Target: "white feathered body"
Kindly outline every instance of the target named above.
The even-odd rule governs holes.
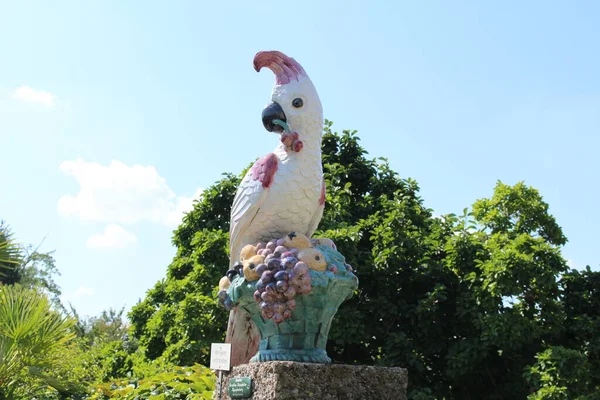
[[[231,252],[234,263],[242,248],[247,244],[255,244],[260,241],[283,237],[291,232],[301,233],[310,237],[316,229],[323,210],[321,199],[323,176],[321,161],[320,134],[318,138],[313,138],[313,143],[306,143],[302,151],[298,153],[286,151],[283,145],[279,146],[274,153],[278,160],[278,167],[276,171],[270,189],[263,188],[261,180],[254,180],[250,169],[240,185],[238,196],[247,197],[244,202],[241,198],[235,202],[232,211],[232,221],[237,216],[245,214],[252,205],[246,202],[265,196],[250,222],[239,235],[233,230]]]
[[[277,169],[269,188],[264,188],[262,182],[253,175],[252,169],[247,172],[238,189],[232,209],[231,245],[231,266],[238,260],[241,250],[245,245],[282,237],[292,232],[302,233],[309,237],[314,233],[322,216],[324,205],[324,185],[321,158],[321,132],[322,126],[317,119],[314,127],[319,133],[306,141],[303,149],[299,153],[287,151],[282,144],[272,153],[277,159]],[[226,341],[232,343],[231,366],[246,363],[257,352],[260,339],[260,333],[245,311],[235,308],[230,314]]]

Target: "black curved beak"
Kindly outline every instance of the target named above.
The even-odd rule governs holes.
[[[264,126],[267,131],[272,132],[282,133],[284,129],[282,126],[273,123],[274,120],[280,120],[284,122],[287,122],[285,113],[279,104],[275,102],[272,102],[264,108],[262,112],[262,121]]]

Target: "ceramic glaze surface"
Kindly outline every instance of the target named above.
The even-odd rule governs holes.
[[[249,362],[274,361],[293,361],[319,363],[327,363],[332,362],[325,351],[329,331],[334,317],[341,303],[351,297],[358,286],[358,278],[352,273],[353,268],[346,263],[344,256],[335,249],[331,242],[323,239],[315,239],[310,242],[310,247],[299,249],[286,248],[290,254],[283,253],[282,258],[275,258],[279,250],[265,257],[263,252],[251,257],[243,262],[244,274],[237,274],[231,281],[230,285],[219,292],[219,296],[224,304],[226,300],[230,305],[247,314],[260,333],[260,339],[256,342],[258,349]],[[255,262],[259,263],[252,268],[259,274],[250,275],[245,272]],[[265,286],[273,286],[271,291]],[[317,257],[321,262],[313,261]]]
[[[263,51],[256,54],[253,65],[257,72],[266,67],[276,75],[269,103],[262,112],[262,121],[267,131],[280,135],[277,145],[273,152],[258,159],[241,181],[232,205],[230,225],[230,265],[225,278],[220,281],[219,301],[230,313],[226,341],[232,344],[232,366],[253,361],[282,360],[329,362],[325,349],[330,324],[339,306],[357,288],[358,280],[332,242],[325,239],[318,241],[310,240],[322,217],[326,198],[326,188],[323,176],[321,152],[323,125],[323,109],[315,86],[302,66],[292,58],[278,51]]]
[[[240,184],[233,203],[231,214],[230,239],[230,254],[238,255],[244,245],[266,239],[282,236],[290,232],[296,232],[311,236],[316,229],[322,216],[324,203],[320,201],[323,182],[323,174],[321,160],[321,148],[323,125],[323,110],[318,94],[312,82],[302,67],[296,61],[279,51],[260,52],[255,56],[254,65],[257,71],[264,67],[272,69],[276,76],[276,82],[272,92],[271,101],[278,104],[285,116],[287,125],[292,132],[297,134],[302,144],[297,152],[280,141],[268,160],[277,160],[276,170],[266,186],[259,180],[254,179],[254,171],[264,166],[255,164],[248,172]],[[302,99],[302,108],[293,107],[295,99]],[[265,163],[263,158],[256,163]],[[235,261],[232,256],[231,266]]]

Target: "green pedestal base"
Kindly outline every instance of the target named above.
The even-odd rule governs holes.
[[[331,363],[331,359],[327,355],[326,351],[322,349],[318,349],[284,349],[268,350],[270,349],[259,350],[255,356],[251,358],[250,362],[252,363],[256,362],[275,361],[293,361],[309,363],[317,363],[326,364]]]

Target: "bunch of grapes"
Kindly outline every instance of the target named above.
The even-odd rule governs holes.
[[[266,243],[257,243],[257,254],[265,256],[264,263],[257,265],[255,271],[260,277],[256,284],[256,290],[254,294],[255,300],[260,303],[261,313],[264,319],[271,319],[276,323],[280,323],[290,317],[296,305],[295,296],[310,293],[312,289],[308,266],[303,262],[298,260],[298,249],[285,247],[283,239],[274,239]]]

